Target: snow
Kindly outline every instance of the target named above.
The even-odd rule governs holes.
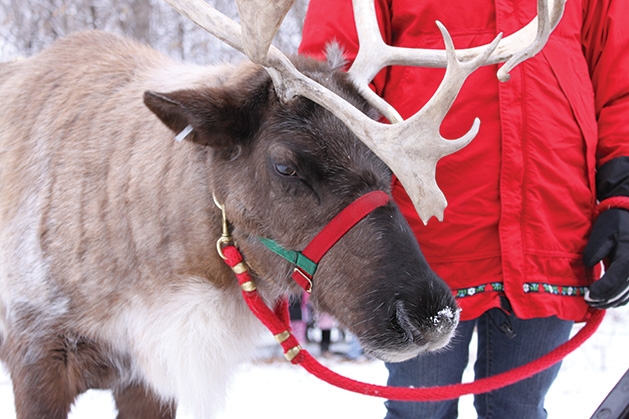
[[[261,417],[271,417],[275,419],[291,419],[297,417],[304,419],[335,418],[383,418],[385,413],[382,399],[355,394],[323,383],[300,368],[269,354],[278,354],[277,349],[266,346],[261,348],[260,358],[244,364],[238,370],[231,384],[225,411],[218,419]],[[550,418],[589,418],[616,383],[629,367],[629,306],[619,309],[609,310],[598,331],[586,342],[564,360],[559,376],[547,397],[546,407]],[[78,399],[70,415],[70,419],[115,419],[116,412],[111,395],[106,391],[89,391]],[[374,360],[359,362],[322,358],[321,362],[341,374],[359,380],[377,384],[385,384],[387,373],[382,363]],[[0,419],[15,419],[10,379],[5,371],[0,370]],[[464,396],[460,402],[460,419],[476,418],[472,405],[472,396]],[[471,381],[473,377],[468,369],[463,381]],[[178,419],[192,419],[179,414]],[[315,348],[310,353],[317,354]]]

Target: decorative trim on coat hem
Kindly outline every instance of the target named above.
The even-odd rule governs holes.
[[[456,298],[462,298],[471,296],[475,295],[479,293],[488,292],[503,292],[504,290],[503,284],[499,282],[491,282],[493,283],[483,284],[478,286],[458,289],[453,290]]]
[[[554,285],[542,283],[529,283],[531,282],[523,284],[523,289],[525,293],[540,293],[544,292],[556,295],[565,296],[584,296],[589,287],[583,286],[570,286]]]
[[[589,287],[583,286],[571,286],[555,285],[543,283],[529,282],[523,284],[523,291],[528,294],[531,293],[548,293],[561,296],[583,296]],[[486,292],[504,292],[504,284],[496,281],[491,283],[483,284],[477,286],[457,289],[453,290],[455,298],[463,298]]]

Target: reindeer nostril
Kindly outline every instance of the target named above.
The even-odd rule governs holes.
[[[407,340],[422,346],[426,346],[432,349],[436,349],[447,344],[452,333],[458,324],[459,314],[459,309],[449,306],[444,307],[433,315],[421,316],[407,309],[403,301],[397,301],[395,304],[395,320],[400,327]]]
[[[402,301],[397,301],[395,304],[395,319],[397,323],[400,327],[402,332],[409,341],[419,343],[417,344],[422,344],[423,339],[423,335],[417,326],[414,325],[410,318],[407,310],[406,310]]]

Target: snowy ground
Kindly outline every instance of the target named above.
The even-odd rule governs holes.
[[[219,419],[234,419],[259,417],[279,419],[352,418],[376,419],[384,416],[383,400],[351,393],[328,385],[311,376],[300,368],[283,361],[256,360],[241,366],[232,384],[225,412]],[[588,419],[629,366],[629,306],[621,309],[608,311],[604,321],[595,335],[580,348],[564,360],[559,377],[548,396],[546,406],[551,419],[571,418],[576,419]],[[113,419],[116,413],[110,394],[102,391],[89,391],[78,400],[70,416],[71,419]],[[375,361],[359,363],[328,359],[321,361],[337,372],[355,379],[383,385],[386,380],[386,371],[382,363]],[[15,419],[10,380],[4,371],[0,371],[0,419]],[[460,418],[465,419],[475,418],[475,414],[471,405],[471,395],[461,398]],[[473,379],[468,370],[464,381],[469,381]],[[178,419],[190,419],[180,415]],[[316,348],[310,352],[316,355]]]

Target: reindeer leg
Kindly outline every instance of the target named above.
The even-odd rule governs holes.
[[[118,411],[117,419],[174,419],[176,411],[175,403],[162,402],[151,390],[141,385],[133,384],[119,390],[114,390],[114,397]]]
[[[60,379],[61,371],[46,360],[38,360],[27,365],[16,366],[9,364],[8,368],[12,377],[16,412],[17,419],[65,419],[77,394],[69,389],[65,383]]]
[[[108,360],[102,357],[100,347],[96,342],[71,332],[52,334],[10,335],[1,348],[0,358],[5,361],[12,378],[17,419],[66,419],[72,404],[78,395],[90,388],[111,387],[117,378],[117,372]],[[55,331],[54,326],[46,329]]]
[[[3,354],[12,379],[17,419],[63,419],[67,417],[72,404],[78,393],[77,388],[69,384],[71,380],[68,376],[66,356],[63,343],[56,337],[41,336],[37,338],[20,336],[13,336],[4,343]]]

